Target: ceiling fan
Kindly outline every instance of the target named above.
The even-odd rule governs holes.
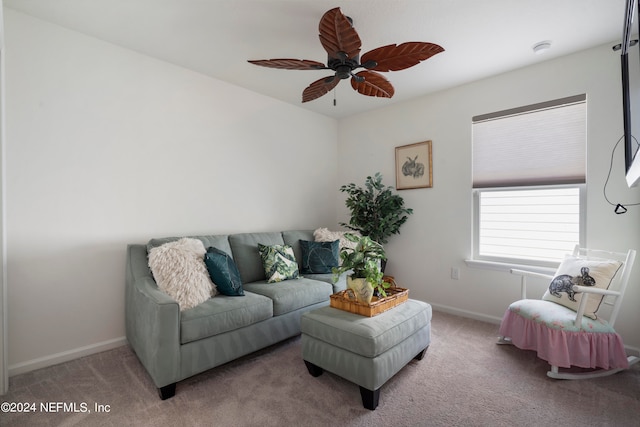
[[[330,69],[334,71],[334,75],[322,78],[312,83],[302,93],[302,103],[319,98],[330,91],[343,79],[351,78],[351,87],[362,95],[391,98],[394,94],[394,86],[379,72],[396,71],[409,68],[443,51],[442,47],[436,44],[424,42],[407,42],[399,45],[391,44],[371,50],[360,57],[361,39],[352,24],[352,20],[341,12],[340,8],[334,8],[324,14],[319,22],[320,41],[328,56],[327,64],[310,60],[288,59],[248,60],[251,64],[272,68],[294,70],[315,70]],[[357,68],[365,69],[354,74]]]

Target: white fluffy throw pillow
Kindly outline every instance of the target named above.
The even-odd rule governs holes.
[[[316,242],[331,242],[339,239],[339,245],[341,250],[344,248],[356,249],[357,243],[347,240],[344,236],[345,233],[348,233],[360,236],[360,233],[356,231],[331,231],[326,228],[319,228],[314,231],[314,238]]]
[[[201,240],[190,238],[183,238],[151,249],[148,256],[149,266],[159,288],[178,302],[181,311],[197,306],[216,294],[216,289],[210,278],[204,262],[204,257],[206,250]]]
[[[355,249],[357,243],[349,240],[344,237],[345,234],[348,233],[360,236],[361,234],[356,231],[331,231],[326,228],[319,228],[314,231],[314,240],[317,242],[332,242],[338,240],[339,242],[339,247],[340,251],[346,248],[351,249]],[[339,257],[339,264],[342,265],[342,259],[343,258]]]

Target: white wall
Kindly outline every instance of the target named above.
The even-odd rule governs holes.
[[[5,8],[7,57],[7,225],[9,325],[9,367],[12,374],[123,343],[124,330],[124,268],[126,244],[160,236],[311,228],[335,225],[337,178],[337,121],[37,20]]]
[[[626,215],[616,215],[601,195],[612,147],[622,133],[618,55],[605,46],[346,119],[336,121],[75,33],[5,9],[7,53],[7,241],[9,300],[9,362],[12,374],[122,343],[124,332],[124,253],[126,242],[143,242],[151,237],[197,233],[217,233],[331,226],[348,218],[338,186],[351,182],[362,183],[367,175],[382,171],[388,185],[394,185],[394,147],[429,139],[433,140],[434,188],[400,191],[407,204],[415,210],[399,236],[393,237],[387,247],[389,256],[388,272],[411,290],[411,296],[432,303],[435,307],[485,319],[499,320],[508,304],[518,297],[518,281],[506,273],[468,268],[464,261],[471,253],[471,116],[580,93],[588,94],[588,245],[615,249],[640,248],[640,208],[631,208]],[[634,326],[640,323],[640,259],[617,327],[628,345],[640,347],[640,336]],[[616,202],[640,201],[640,191],[624,188],[620,149],[607,194]],[[451,266],[461,269],[460,281],[450,279]],[[546,285],[538,283],[533,290],[541,295]]]
[[[4,151],[5,143],[5,116],[4,93],[5,89],[4,82],[4,65],[5,61],[4,54],[4,33],[3,2],[0,0],[0,395],[8,391],[9,380],[7,358],[8,360],[8,324],[7,320],[8,314],[6,270],[6,243],[4,186],[6,182],[4,161],[5,157]]]
[[[434,188],[399,191],[414,212],[397,237],[392,238],[387,247],[389,257],[388,272],[409,288],[411,297],[428,301],[436,307],[479,318],[498,321],[508,304],[519,298],[519,279],[506,273],[467,267],[464,260],[470,257],[472,240],[471,145],[471,117],[477,115],[582,93],[586,93],[588,105],[587,224],[587,246],[616,250],[640,249],[640,207],[631,207],[626,215],[616,215],[603,196],[603,187],[609,167],[611,151],[622,134],[622,118],[619,56],[607,45],[562,58],[546,62],[441,92],[412,101],[341,120],[339,126],[339,180],[341,184],[352,182],[363,183],[365,177],[379,171],[383,173],[385,184],[395,186],[394,147],[426,140],[433,140]],[[628,346],[640,348],[640,334],[636,326],[640,323],[640,263],[638,259],[617,326]],[[616,203],[640,202],[640,189],[626,189],[622,162],[624,150],[621,145],[616,153],[616,162],[606,193]],[[344,194],[339,193],[338,197],[338,220],[348,222],[348,213],[343,206]],[[532,296],[541,296],[547,284],[540,282],[532,286]],[[461,269],[460,280],[451,280],[450,273],[452,266]]]

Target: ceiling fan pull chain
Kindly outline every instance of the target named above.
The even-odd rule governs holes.
[[[335,106],[337,105],[336,96],[336,90],[337,90],[334,86],[334,94],[333,105]]]

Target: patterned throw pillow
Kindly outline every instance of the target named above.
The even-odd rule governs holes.
[[[216,285],[218,292],[224,295],[231,296],[244,296],[240,274],[232,258],[225,252],[214,247],[209,247],[204,257],[205,264],[211,278]]]
[[[200,240],[191,238],[183,238],[176,241],[169,242],[153,248],[148,252],[148,263],[158,288],[173,298],[178,304],[181,311],[197,306],[216,294],[216,289],[207,273],[203,258],[205,251],[204,245]]]
[[[268,283],[275,283],[285,280],[298,278],[299,274],[298,265],[292,247],[288,245],[273,245],[269,246],[258,244],[258,248],[262,261]]]
[[[339,239],[332,242],[319,242],[300,240],[301,252],[302,252],[301,269],[301,274],[325,274],[332,273],[332,269],[339,266]]]
[[[622,265],[621,261],[581,258],[569,256],[563,260],[542,299],[560,304],[577,312],[583,293],[574,293],[572,289],[573,285],[586,286],[604,289],[608,289],[615,275]],[[597,318],[596,312],[601,304],[603,296],[590,293],[584,315],[593,319]]]

